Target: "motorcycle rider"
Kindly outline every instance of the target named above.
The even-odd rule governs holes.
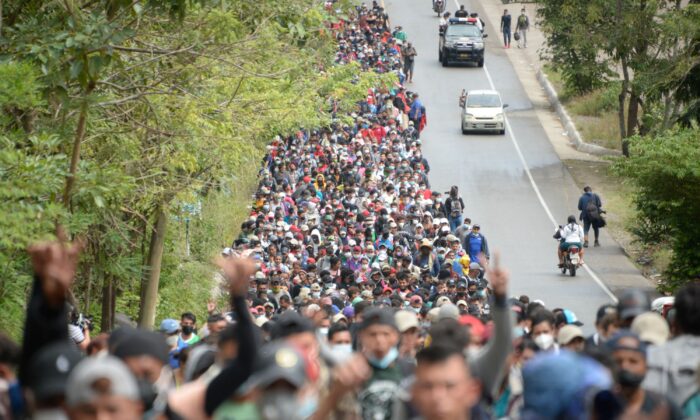
[[[559,233],[561,242],[557,248],[557,252],[559,260],[559,266],[561,269],[564,265],[564,255],[569,251],[570,246],[574,245],[578,247],[580,251],[580,263],[583,264],[583,249],[582,245],[583,229],[576,221],[576,217],[574,215],[570,215],[567,220],[567,224],[564,226],[559,228]]]

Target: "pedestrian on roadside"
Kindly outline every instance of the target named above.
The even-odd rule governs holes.
[[[504,48],[510,48],[511,36],[512,19],[507,9],[505,9],[502,18],[501,16],[500,30],[503,35],[504,44]]]
[[[412,79],[414,72],[414,67],[415,57],[417,53],[411,42],[407,42],[405,47],[402,52],[404,63],[404,74],[406,79],[408,83],[412,83]]]
[[[410,108],[408,114],[409,119],[414,123],[414,127],[419,127],[423,113],[424,108],[422,103],[419,97],[419,94],[415,93],[413,95],[411,107]]]
[[[600,197],[596,194],[592,192],[592,189],[589,185],[584,188],[584,193],[580,198],[578,204],[578,210],[581,210],[580,218],[584,223],[584,242],[583,246],[587,249],[589,242],[587,237],[591,227],[593,227],[594,233],[594,246],[599,247],[599,229],[601,226],[601,211],[602,203]]]
[[[527,48],[527,32],[529,29],[529,19],[526,13],[525,8],[521,8],[521,13],[517,20],[516,25],[515,31],[519,34],[519,38],[517,40],[517,48]]]

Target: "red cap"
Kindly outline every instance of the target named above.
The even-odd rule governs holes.
[[[361,252],[362,251],[361,247],[356,245],[356,246],[353,247],[353,251],[357,252]]]

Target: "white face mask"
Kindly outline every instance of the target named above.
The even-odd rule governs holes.
[[[549,334],[540,334],[539,336],[535,337],[534,341],[538,346],[542,350],[548,350],[554,343],[554,339],[553,335]]]
[[[318,330],[319,334],[324,338],[325,338],[328,336],[328,332],[329,328],[325,327],[322,327],[318,328]]]

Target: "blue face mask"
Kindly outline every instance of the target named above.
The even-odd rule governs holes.
[[[298,414],[300,419],[306,419],[312,416],[316,411],[318,407],[318,401],[317,397],[313,396],[309,396],[304,399],[300,404],[298,410]]]
[[[377,368],[381,369],[385,369],[395,361],[399,354],[396,347],[392,347],[386,355],[380,359],[378,359],[373,356],[369,356],[368,359],[369,364]]]

